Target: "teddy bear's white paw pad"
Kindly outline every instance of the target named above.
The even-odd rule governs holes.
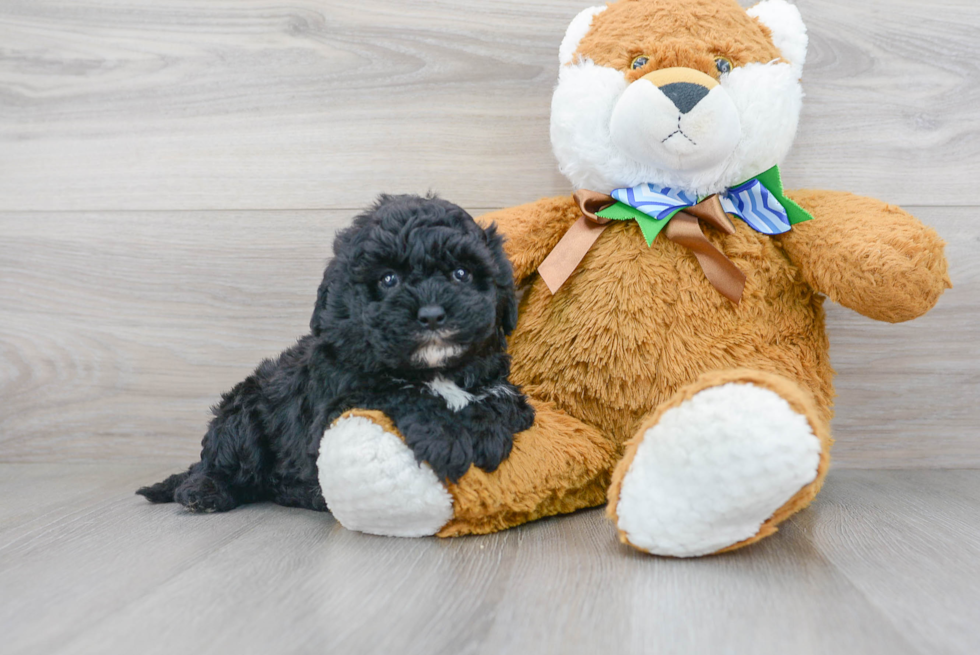
[[[623,480],[617,508],[618,527],[633,545],[655,554],[689,558],[712,553],[756,535],[763,523],[794,495],[816,477],[822,447],[805,417],[794,411],[784,399],[774,392],[748,383],[731,383],[703,390],[690,399],[664,413],[658,423],[647,431]]]
[[[317,462],[319,482],[329,510],[345,528],[375,535],[407,537],[432,536],[453,517],[453,500],[427,463],[419,465],[410,449],[395,435],[365,417],[352,416],[341,419],[324,433]]]

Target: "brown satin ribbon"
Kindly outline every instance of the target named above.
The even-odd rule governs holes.
[[[615,203],[615,199],[610,196],[582,189],[577,191],[573,195],[582,215],[569,229],[555,247],[538,268],[538,273],[554,295],[573,272],[611,221],[598,216],[597,212]]]
[[[701,220],[727,234],[735,234],[735,229],[716,194],[697,204],[677,213],[665,227],[663,233],[671,241],[691,250],[697,259],[708,281],[727,298],[736,304],[740,302],[744,288],[746,277],[725,255],[711,244],[702,232],[699,222]],[[617,202],[610,196],[586,190],[578,190],[573,196],[583,215],[569,229],[537,270],[539,274],[553,294],[564,284],[611,221],[598,216],[597,212]]]

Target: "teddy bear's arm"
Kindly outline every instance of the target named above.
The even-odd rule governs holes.
[[[495,223],[506,238],[505,250],[513,266],[515,283],[519,285],[533,274],[569,228],[581,215],[573,199],[568,196],[544,198],[528,204],[504,209],[486,214],[478,218],[478,222],[484,226]]]
[[[944,290],[952,286],[948,275],[943,242],[936,232],[899,208],[874,199],[842,192],[801,190],[787,192],[788,196],[813,215],[814,220],[796,224],[791,231],[778,237],[785,251],[811,286],[836,302],[873,319],[897,323],[918,317],[933,307]]]

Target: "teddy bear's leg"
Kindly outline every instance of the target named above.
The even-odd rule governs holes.
[[[810,503],[819,491],[829,466],[829,451],[832,441],[827,424],[808,391],[795,382],[778,375],[743,369],[708,373],[678,393],[649,416],[627,446],[626,455],[616,467],[609,493],[608,513],[615,522],[622,542],[654,554],[681,557],[698,556],[740,548],[775,532],[778,524]]]
[[[549,403],[530,398],[536,413],[532,428],[515,436],[513,451],[492,474],[472,466],[457,484],[447,487],[454,498],[454,518],[437,533],[442,537],[491,533],[541,518],[604,504],[616,456],[610,440],[598,430],[570,416]]]
[[[317,463],[320,486],[330,512],[347,529],[388,536],[417,537],[437,534],[444,537],[497,531],[541,517],[604,504],[614,459],[608,440],[595,430],[549,405],[532,399],[536,412],[534,427],[516,436],[511,455],[491,474],[473,466],[456,484],[443,485],[427,464],[418,464],[396,428],[382,412],[355,410],[342,415],[323,435]]]
[[[345,414],[326,430],[321,440],[317,463],[319,483],[327,508],[345,528],[366,533],[389,536],[414,537],[433,535],[453,517],[453,499],[428,465],[419,465],[394,425],[381,411],[354,410]]]

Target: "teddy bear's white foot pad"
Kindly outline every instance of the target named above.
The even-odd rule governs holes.
[[[345,528],[375,535],[406,537],[434,536],[453,516],[453,499],[427,464],[418,465],[411,451],[398,436],[365,417],[352,416],[343,418],[324,432],[317,462],[319,483],[329,510]]]
[[[624,477],[616,510],[618,526],[631,544],[656,555],[691,557],[713,553],[755,536],[764,522],[817,475],[821,447],[806,418],[792,409],[787,401],[773,391],[747,383],[731,383],[703,390],[680,405],[665,412],[656,425],[647,430]]]

